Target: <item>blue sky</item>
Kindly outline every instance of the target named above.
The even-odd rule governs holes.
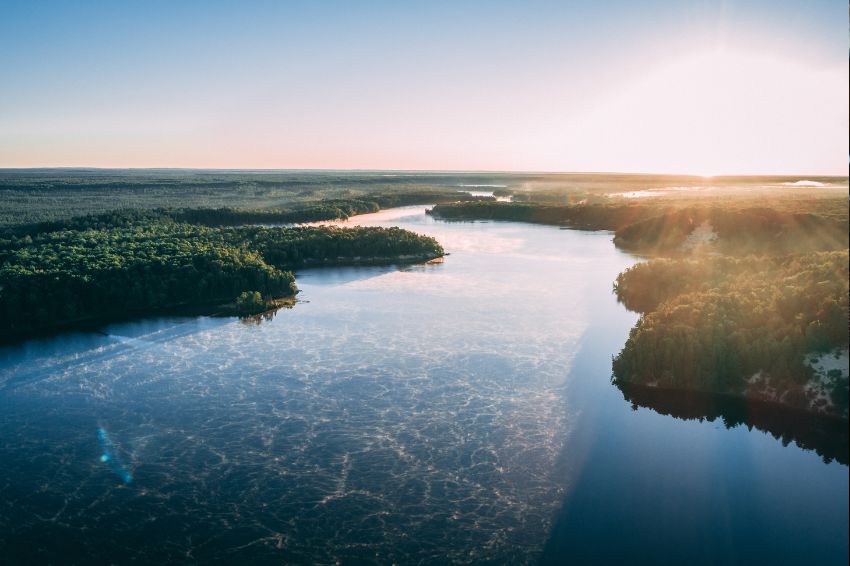
[[[846,173],[848,10],[844,2],[697,2],[675,1],[625,2],[282,2],[0,2],[0,166],[131,166],[578,170],[635,170],[671,172]]]

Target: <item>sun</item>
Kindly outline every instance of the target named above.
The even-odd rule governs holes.
[[[689,175],[709,178],[724,175],[749,175],[792,170],[812,170],[814,165],[801,165],[800,154],[813,155],[813,148],[819,147],[817,162],[846,161],[846,118],[847,88],[846,71],[806,67],[798,62],[781,60],[769,54],[727,50],[711,50],[683,55],[653,69],[648,69],[631,83],[619,85],[609,97],[602,99],[569,129],[573,139],[563,152],[572,159],[591,163],[591,170],[605,170],[615,163],[618,170]]]

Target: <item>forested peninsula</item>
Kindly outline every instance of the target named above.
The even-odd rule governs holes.
[[[301,267],[358,264],[381,264],[424,261],[441,256],[444,251],[436,240],[397,228],[344,228],[329,226],[290,226],[284,227],[242,226],[238,224],[297,222],[343,218],[351,214],[377,210],[383,204],[406,203],[435,195],[399,195],[390,199],[323,202],[296,210],[183,209],[125,210],[7,228],[0,238],[0,317],[5,321],[0,330],[0,340],[16,340],[39,332],[85,322],[151,313],[181,307],[208,305],[213,310],[250,314],[271,308],[281,297],[291,297],[297,292],[292,270]]]
[[[841,251],[775,256],[720,257],[678,260],[658,259],[636,265],[619,275],[614,287],[619,299],[629,308],[643,314],[631,332],[624,347],[612,364],[615,381],[665,388],[732,394],[845,417],[848,413],[848,381],[846,373],[836,368],[819,373],[813,366],[840,357],[848,344],[848,251]]]
[[[846,199],[830,199],[786,201],[777,207],[755,206],[754,199],[732,198],[726,204],[660,199],[648,202],[611,201],[563,205],[549,202],[468,202],[437,205],[428,213],[447,220],[508,220],[560,225],[576,229],[611,230],[615,246],[652,259],[628,269],[617,278],[613,290],[626,307],[642,314],[619,355],[613,361],[613,380],[634,397],[637,387],[712,393],[753,399],[846,419],[848,415],[848,220]]]
[[[774,208],[734,205],[675,205],[662,200],[648,203],[627,203],[619,202],[566,205],[532,202],[500,202],[486,201],[439,204],[427,212],[433,216],[447,220],[506,220],[558,225],[575,229],[614,231],[614,245],[626,250],[649,255],[675,255],[687,254],[704,243],[713,243],[712,252],[739,255],[750,253],[766,253],[775,254],[847,248],[848,224],[847,215],[839,216],[830,209],[830,213],[780,210]]]

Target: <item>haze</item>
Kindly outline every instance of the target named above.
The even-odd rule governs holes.
[[[757,174],[846,175],[848,150],[847,6],[842,2],[658,2],[251,2],[110,3],[88,2],[0,2],[0,167],[157,167],[609,171],[705,174]]]

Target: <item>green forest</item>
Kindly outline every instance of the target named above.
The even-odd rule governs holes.
[[[717,240],[711,251],[728,254],[763,253],[774,254],[816,250],[839,250],[847,247],[848,223],[845,203],[843,218],[833,207],[827,208],[821,205],[818,213],[789,211],[763,207],[749,207],[750,201],[732,202],[724,208],[714,205],[687,205],[660,199],[653,202],[619,202],[567,205],[533,202],[460,202],[436,205],[428,213],[446,220],[507,220],[559,225],[576,229],[609,230],[615,233],[614,244],[621,248],[643,254],[672,255],[691,251],[684,248],[689,236],[696,227],[704,224],[716,232]]]
[[[190,170],[56,170],[0,170],[0,315],[6,323],[0,329],[0,340],[12,340],[49,330],[82,323],[194,306],[205,306],[216,312],[250,314],[269,309],[297,292],[292,270],[303,267],[348,264],[381,264],[427,260],[444,254],[437,241],[398,229],[314,227],[294,226],[305,222],[337,220],[390,207],[432,203],[487,200],[468,194],[457,178],[425,173],[416,177],[351,173],[198,171]],[[488,178],[468,177],[472,183]]]
[[[365,201],[376,203],[380,208],[413,204],[430,204],[471,198],[463,185],[495,182],[488,174],[460,174],[420,173],[415,175],[390,173],[356,172],[167,170],[75,169],[0,169],[0,228],[26,224],[34,224],[123,209],[234,209],[244,211],[263,211],[282,214],[284,219],[274,222],[288,222],[285,215],[318,206],[316,220],[328,219],[333,207]]]
[[[810,177],[811,181],[823,183],[824,187],[786,187],[786,177],[717,177],[709,179],[698,176],[665,175],[591,174],[395,171],[273,171],[166,169],[90,169],[59,168],[55,169],[0,169],[0,228],[22,224],[32,224],[121,209],[187,208],[191,209],[292,210],[331,200],[375,200],[379,198],[395,199],[405,194],[419,200],[387,202],[380,207],[414,204],[448,203],[463,199],[468,190],[492,190],[495,196],[511,197],[517,203],[561,207],[585,204],[598,205],[633,206],[637,209],[682,208],[689,206],[714,206],[725,209],[763,207],[767,201],[772,209],[788,212],[806,212],[840,219],[846,217],[846,178]],[[657,196],[649,199],[630,199],[621,196],[637,190]],[[561,210],[545,220],[561,224]],[[496,207],[500,214],[512,207],[499,203]],[[627,216],[623,219],[630,223],[640,218]],[[617,229],[619,225],[604,224],[606,229]],[[678,190],[669,193],[671,184]]]
[[[120,317],[182,306],[236,303],[242,313],[256,312],[276,298],[292,296],[296,290],[292,269],[311,266],[427,260],[444,254],[436,240],[397,228],[279,227],[244,226],[238,227],[210,227],[180,221],[208,219],[214,224],[221,224],[221,211],[184,211],[170,212],[133,210],[72,219],[58,229],[10,234],[0,240],[0,316],[5,322],[0,331],[0,339],[17,339],[33,333],[86,320]]]
[[[835,349],[848,346],[848,254],[846,250],[782,256],[717,257],[685,260],[657,259],[636,265],[619,275],[614,286],[616,294],[627,308],[643,313],[613,364],[614,380],[660,387],[736,394],[772,400],[804,409],[816,402],[817,391],[807,386],[815,377],[812,368],[804,362],[807,358],[832,355]],[[832,406],[822,400],[820,409],[846,417],[848,408],[848,377],[839,372],[826,376],[824,387]],[[762,379],[751,379],[761,372]]]
[[[768,207],[736,209],[726,209],[715,207],[688,207],[641,220],[616,229],[614,243],[621,248],[656,255],[673,255],[687,249],[688,238],[698,226],[704,226],[715,232],[717,240],[712,246],[711,252],[734,255],[755,254],[784,254],[817,250],[837,250],[846,248],[848,243],[848,219],[804,212],[779,211]]]
[[[345,219],[390,207],[431,203],[488,200],[462,190],[464,183],[489,182],[488,176],[423,174],[417,176],[365,173],[209,171],[195,170],[43,170],[0,170],[0,315],[3,319],[0,340],[16,340],[39,332],[95,321],[194,306],[205,306],[216,312],[246,314],[264,311],[297,292],[292,270],[303,267],[348,264],[381,264],[427,260],[444,254],[437,241],[398,229],[314,227],[297,227],[299,223]]]
[[[514,221],[561,225],[576,229],[595,230],[614,230],[664,213],[666,207],[659,209],[658,205],[639,203],[613,204],[557,204],[546,202],[502,202],[482,201],[440,204],[429,210],[429,214],[445,220],[493,220]]]
[[[423,191],[418,193],[378,194],[356,199],[327,199],[294,205],[288,208],[239,208],[229,207],[207,208],[134,208],[116,209],[66,218],[30,223],[19,223],[0,226],[0,238],[18,237],[46,232],[123,226],[143,222],[156,222],[169,221],[206,226],[236,226],[248,224],[290,224],[334,220],[344,220],[353,215],[376,212],[385,208],[447,201],[483,201],[486,197],[474,197],[465,192],[455,192]]]

